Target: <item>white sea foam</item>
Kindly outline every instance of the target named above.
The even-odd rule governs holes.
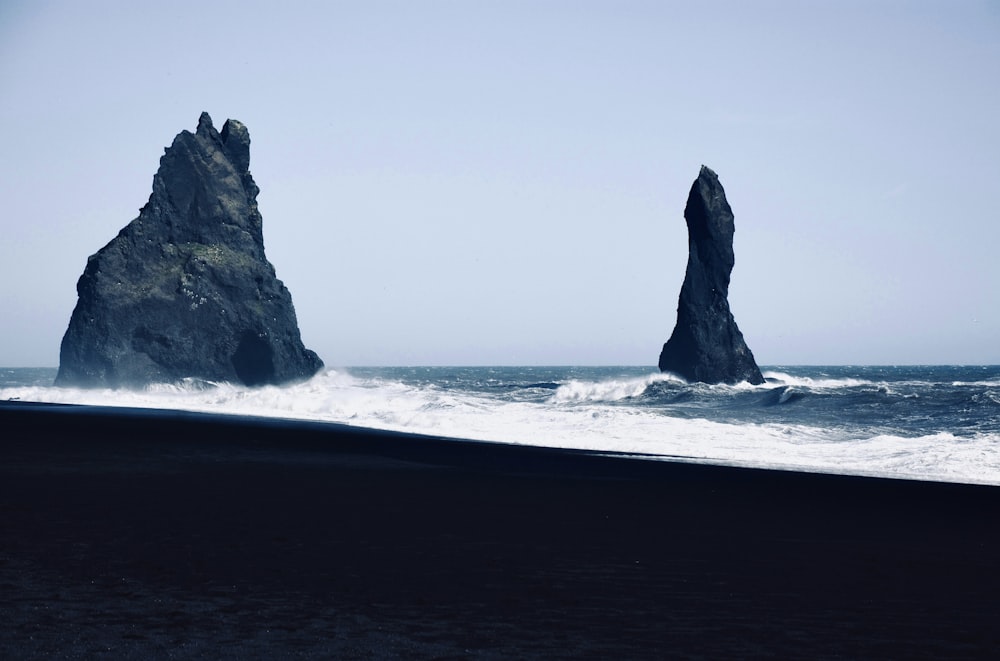
[[[572,380],[558,387],[552,396],[550,401],[554,403],[581,402],[612,402],[638,396],[644,393],[651,384],[667,382],[684,383],[682,379],[669,374],[651,374],[647,376],[624,379],[615,379],[595,382],[591,381]]]
[[[852,388],[862,386],[875,385],[875,382],[869,380],[852,378],[820,378],[816,379],[802,376],[795,376],[776,371],[766,371],[762,373],[768,385],[782,385],[806,387],[812,389]]]
[[[736,424],[674,415],[657,407],[622,406],[615,403],[640,394],[655,383],[672,381],[673,377],[660,375],[592,382],[571,381],[558,388],[547,401],[516,401],[431,386],[417,386],[381,378],[356,378],[343,371],[325,370],[307,382],[283,387],[248,388],[229,384],[192,383],[154,386],[138,391],[90,390],[48,387],[0,388],[0,399],[173,409],[337,422],[368,427],[481,440],[683,458],[688,461],[826,472],[975,483],[1000,484],[1000,436],[986,434],[958,437],[946,432],[908,438],[884,433],[772,422]],[[846,387],[845,380],[829,385],[820,380],[789,378],[791,382],[809,388]]]

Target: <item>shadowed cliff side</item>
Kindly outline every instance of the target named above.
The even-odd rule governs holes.
[[[698,177],[692,186],[684,213],[689,233],[689,257],[685,277],[679,297],[676,326],[661,352],[658,365],[661,371],[674,373],[690,381],[731,384],[746,381],[756,385],[765,381],[731,313],[728,301],[728,290],[734,262],[733,242],[734,230],[734,217],[716,173],[703,165]]]
[[[110,242],[90,258],[77,286],[79,298],[61,345],[57,386],[137,387],[156,382],[172,382],[188,377],[260,385],[310,378],[324,365],[317,355],[303,346],[289,291],[277,277],[264,252],[261,217],[255,200],[259,190],[249,172],[249,134],[244,124],[231,119],[217,132],[208,113],[201,114],[196,132],[182,131],[162,156],[149,201],[135,218]]]

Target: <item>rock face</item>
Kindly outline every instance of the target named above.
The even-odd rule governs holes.
[[[162,156],[149,201],[112,241],[90,257],[77,286],[79,298],[62,341],[56,385],[71,386],[134,387],[156,382],[172,382],[188,377],[253,385],[274,384],[311,377],[324,365],[317,355],[303,346],[290,294],[265,256],[262,233],[262,219],[255,201],[259,190],[249,172],[249,133],[242,123],[229,119],[219,133],[207,113],[201,114],[196,132],[182,131]]]
[[[730,384],[747,381],[753,384],[763,383],[764,379],[731,313],[728,301],[728,290],[734,262],[733,242],[734,232],[734,217],[716,173],[703,165],[691,189],[684,213],[689,233],[689,260],[679,299],[676,325],[670,338],[664,345],[659,358],[659,370],[677,374],[689,381]]]

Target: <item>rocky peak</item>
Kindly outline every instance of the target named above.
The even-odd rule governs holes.
[[[191,377],[253,385],[309,378],[323,365],[319,358],[302,344],[291,297],[264,254],[262,219],[255,201],[259,190],[249,172],[249,133],[242,123],[229,119],[219,134],[208,113],[201,114],[195,133],[181,131],[162,155],[149,201],[119,235],[90,258],[77,286],[79,298],[61,345],[58,385],[132,386]]]
[[[703,165],[690,191],[684,213],[689,235],[689,259],[678,302],[676,325],[659,358],[659,369],[677,374],[688,380],[715,383],[734,383],[745,381],[755,384],[763,383],[764,379],[731,313],[728,301],[728,290],[734,262],[733,240],[735,231],[734,216],[716,172]]]

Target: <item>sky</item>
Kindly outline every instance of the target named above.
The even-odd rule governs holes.
[[[4,0],[0,10],[0,366],[55,366],[85,261],[139,213],[164,149],[207,110],[218,128],[230,117],[247,125],[267,255],[292,294],[304,342],[333,367],[368,365],[651,365],[673,328],[688,251],[683,205],[702,163],[717,171],[735,215],[737,236],[729,304],[759,364],[1000,364],[1000,3],[988,0],[687,2],[583,1],[133,2]]]

